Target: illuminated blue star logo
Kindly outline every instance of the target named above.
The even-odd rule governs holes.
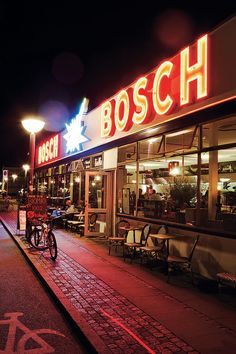
[[[84,113],[86,112],[88,101],[87,99],[84,99],[79,112],[71,121],[70,124],[66,124],[67,133],[63,136],[66,141],[66,153],[77,151],[82,151],[83,149],[83,143],[89,141],[89,138],[84,135],[87,126],[83,126],[81,123],[82,118]]]

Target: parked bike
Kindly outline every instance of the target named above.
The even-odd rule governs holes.
[[[29,235],[28,240],[28,241],[31,245],[33,247],[38,250],[43,251],[44,251],[49,248],[50,255],[52,260],[56,261],[58,251],[57,250],[57,244],[55,235],[53,232],[53,228],[55,220],[61,218],[59,217],[55,217],[53,218],[49,218],[45,219],[39,218],[36,219],[37,221],[35,226],[32,226],[32,230]]]

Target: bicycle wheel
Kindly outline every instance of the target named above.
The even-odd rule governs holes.
[[[51,259],[55,261],[57,257],[57,245],[55,236],[53,232],[51,230],[48,235],[48,244],[51,257]]]
[[[29,223],[26,227],[25,233],[25,237],[26,241],[30,243],[30,238],[32,231],[32,227]]]
[[[29,232],[28,233],[27,241],[29,242],[32,247],[35,247],[35,239],[39,238],[39,230],[35,228]]]
[[[41,237],[41,234],[42,230],[36,229],[33,235],[34,245],[37,246],[39,245]]]
[[[42,250],[42,251],[47,249],[48,247],[48,245],[44,243],[45,236],[41,233],[43,233],[43,230],[41,229],[35,228],[31,233],[29,238],[29,242],[35,249]]]

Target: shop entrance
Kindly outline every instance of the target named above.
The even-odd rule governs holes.
[[[110,234],[111,230],[111,221],[113,193],[112,184],[112,172],[86,171],[85,174],[85,217],[84,236],[91,236],[106,237]]]

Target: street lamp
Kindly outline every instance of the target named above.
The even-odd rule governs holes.
[[[25,173],[25,177],[24,190],[23,188],[25,194],[25,191],[27,191],[27,185],[28,187],[27,178],[27,174],[30,169],[30,168],[29,164],[23,164],[22,167]]]
[[[27,175],[28,170],[29,172],[30,166],[27,164],[25,164],[21,167],[24,169],[25,173],[25,179]]]
[[[3,179],[4,185],[3,186],[3,190],[6,190],[7,196],[8,194],[8,177],[4,177]]]
[[[18,177],[18,175],[16,174],[12,174],[13,183],[14,182],[15,182]]]
[[[45,122],[39,117],[28,117],[21,121],[21,122],[25,130],[30,133],[30,169],[29,188],[30,195],[33,191],[33,180],[34,170],[35,150],[35,139],[36,133],[40,132],[43,128],[45,124]]]

